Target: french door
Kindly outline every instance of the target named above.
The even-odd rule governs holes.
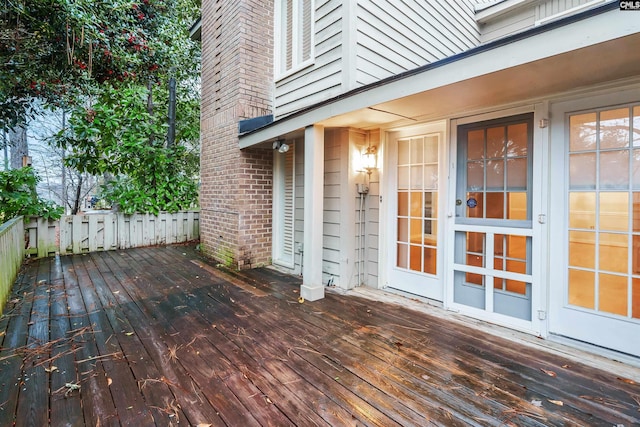
[[[452,303],[463,311],[474,313],[479,317],[491,319],[501,318],[510,324],[519,324],[530,329],[532,318],[532,295],[533,291],[532,258],[534,243],[534,229],[532,220],[533,188],[533,112],[520,115],[462,125],[457,127],[457,143],[455,219],[452,229],[454,246],[453,265],[453,290]]]
[[[555,204],[565,208],[555,214],[558,247],[552,248],[552,289],[550,327],[551,332],[640,357],[640,103],[633,103],[563,113],[565,123],[559,123],[554,134],[558,143],[552,153],[555,164],[556,178],[559,187]]]
[[[442,125],[425,127],[417,130],[391,133],[388,137],[390,189],[391,199],[389,203],[390,228],[388,232],[391,242],[387,268],[388,274],[387,286],[393,288],[439,301],[443,301],[442,262],[442,239],[440,187],[441,180],[441,159],[444,130]]]

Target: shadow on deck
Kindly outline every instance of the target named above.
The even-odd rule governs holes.
[[[40,259],[27,264],[18,279],[0,322],[0,425],[92,425],[222,425],[234,426],[331,425],[407,425],[509,425],[520,426],[581,425],[630,426],[640,424],[640,385],[633,381],[449,321],[395,305],[329,292],[323,301],[298,303],[299,280],[265,268],[228,276],[204,262],[190,246],[161,248],[147,248]]]

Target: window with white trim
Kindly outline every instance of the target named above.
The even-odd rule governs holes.
[[[294,268],[295,263],[294,256],[294,226],[295,204],[295,146],[291,143],[290,148],[287,152],[283,153],[274,150],[274,167],[273,196],[273,237],[272,241],[273,245],[273,263],[289,268]]]
[[[276,74],[279,76],[295,70],[304,66],[312,62],[313,58],[313,30],[314,0],[280,0],[276,2],[276,14],[277,18],[276,25]]]

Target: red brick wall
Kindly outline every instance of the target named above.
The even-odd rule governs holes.
[[[205,254],[234,267],[246,268],[268,263],[271,256],[272,167],[272,151],[270,147],[240,151],[238,147],[238,121],[272,113],[273,61],[273,0],[202,0],[202,77],[201,132],[201,213],[200,220],[202,248]]]

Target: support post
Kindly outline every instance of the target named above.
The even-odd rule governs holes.
[[[322,279],[323,220],[324,180],[324,127],[315,125],[306,127],[304,141],[304,225],[303,282],[301,286],[300,295],[308,301],[314,301],[324,298],[324,285]]]

